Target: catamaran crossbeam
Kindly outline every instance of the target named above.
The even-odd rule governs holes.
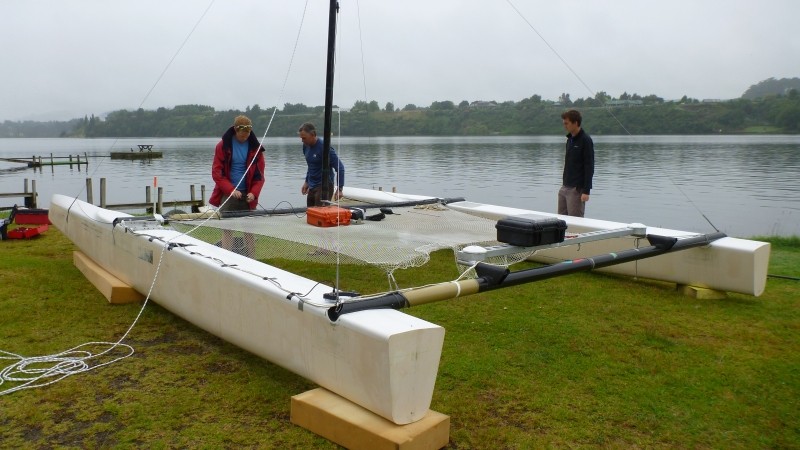
[[[581,271],[588,271],[609,266],[657,256],[671,252],[705,246],[716,240],[726,237],[724,233],[718,232],[681,239],[649,234],[647,238],[651,245],[647,247],[629,249],[570,261],[566,261],[542,267],[513,272],[505,268],[479,262],[475,269],[479,278],[441,283],[401,292],[398,291],[371,298],[343,302],[328,309],[328,318],[334,322],[343,314],[371,309],[388,308],[399,309],[439,301],[546,279]]]

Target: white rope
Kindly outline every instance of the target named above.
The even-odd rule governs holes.
[[[55,383],[67,377],[99,368],[116,362],[133,355],[135,351],[132,346],[122,343],[138,322],[148,303],[160,269],[164,253],[168,245],[164,244],[156,268],[156,272],[145,299],[136,317],[122,336],[115,342],[88,342],[59,353],[44,356],[26,357],[2,350],[0,352],[0,359],[16,360],[0,372],[0,386],[5,382],[24,382],[22,384],[0,391],[0,396],[22,390],[47,386]],[[110,353],[116,348],[120,348],[124,350],[123,354],[104,362],[97,363],[96,360]],[[108,348],[98,353],[94,353],[86,348],[95,346]]]
[[[455,298],[456,298],[460,297],[461,293],[461,288],[460,283],[457,282],[459,281],[450,281],[456,288],[456,293]]]
[[[132,346],[122,343],[138,322],[148,303],[158,277],[164,254],[171,241],[185,234],[190,233],[212,218],[211,214],[205,221],[191,230],[164,242],[155,273],[146,297],[136,317],[122,336],[115,342],[88,342],[59,353],[41,356],[27,357],[0,349],[0,360],[9,360],[16,361],[0,370],[0,386],[5,382],[23,382],[19,385],[0,391],[1,396],[21,390],[47,386],[55,383],[67,377],[109,365],[133,355],[135,351]],[[143,99],[140,105],[144,103],[155,88],[216,0],[211,0],[203,13]],[[308,4],[306,0],[303,15],[285,79],[279,97],[278,105],[283,97],[295,55]],[[124,349],[123,354],[106,361],[98,363],[98,359],[118,348]],[[276,105],[261,140],[262,147],[277,111]],[[257,159],[259,152],[258,151],[250,162],[240,182],[242,182],[247,172]],[[96,346],[108,347],[96,354],[87,348]],[[277,280],[267,279],[287,293],[292,293],[282,288]],[[230,200],[230,195],[223,204]],[[75,200],[69,207],[73,207]]]

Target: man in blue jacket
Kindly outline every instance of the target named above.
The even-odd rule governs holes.
[[[343,188],[345,180],[345,167],[338,157],[333,147],[330,148],[329,161],[330,174],[326,192],[323,192],[323,140],[318,138],[315,125],[308,122],[301,125],[298,132],[303,145],[303,152],[308,167],[304,183],[301,189],[301,193],[307,196],[307,207],[323,206],[323,201],[338,200],[343,196]],[[338,186],[337,192],[332,191],[334,186]]]

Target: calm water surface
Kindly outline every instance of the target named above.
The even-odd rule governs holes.
[[[586,209],[588,217],[691,231],[709,232],[716,228],[733,236],[776,235],[800,235],[800,136],[595,136],[596,153],[595,187]],[[563,161],[563,137],[403,137],[334,139],[333,145],[346,165],[346,185],[366,188],[379,187],[404,193],[465,198],[472,201],[554,212]],[[36,170],[0,161],[0,192],[21,192],[26,179],[36,181],[40,207],[47,207],[53,192],[85,198],[86,177],[93,178],[95,203],[99,202],[99,178],[108,179],[107,203],[144,202],[145,186],[152,185],[154,175],[164,190],[164,200],[188,200],[190,184],[206,186],[206,199],[214,186],[209,174],[216,138],[182,139],[133,139],[0,139],[0,158],[80,154],[89,155],[89,167],[55,166]],[[306,205],[300,190],[306,170],[298,138],[266,138],[267,183],[259,202],[265,208]],[[165,157],[148,161],[109,160],[110,151],[127,151],[138,144],[153,144]],[[10,206],[23,200],[0,199],[0,206]]]

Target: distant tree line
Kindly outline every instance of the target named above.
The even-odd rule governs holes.
[[[585,129],[596,135],[645,134],[800,133],[800,78],[776,80],[772,78],[750,87],[745,94],[750,97],[724,101],[691,99],[685,96],[678,101],[667,102],[655,95],[623,94],[615,98],[602,91],[591,97],[572,100],[566,92],[556,101],[546,101],[536,94],[518,102],[472,101],[436,101],[424,108],[409,103],[400,109],[390,102],[382,107],[375,101],[358,101],[349,109],[335,112],[334,122],[336,131],[341,117],[341,133],[346,136],[455,135],[550,135],[563,133],[559,113],[571,107],[583,111]],[[311,121],[322,127],[323,107],[286,103],[280,110],[264,109],[257,105],[241,110],[216,111],[213,107],[201,105],[183,105],[155,110],[115,111],[102,118],[93,115],[65,122],[5,122],[0,125],[0,137],[216,137],[229,127],[236,115],[246,114],[254,121],[257,133],[262,133],[267,124],[271,123],[269,136],[294,136],[301,122]]]
[[[780,79],[770,78],[755,85],[750,86],[741,97],[745,99],[753,100],[773,95],[788,95],[791,90],[795,90],[800,91],[800,78],[784,78]]]
[[[68,121],[48,121],[44,122],[36,121],[22,121],[16,122],[7,120],[0,124],[0,138],[17,138],[21,137],[36,138],[70,137],[82,124],[82,119],[73,119]]]

